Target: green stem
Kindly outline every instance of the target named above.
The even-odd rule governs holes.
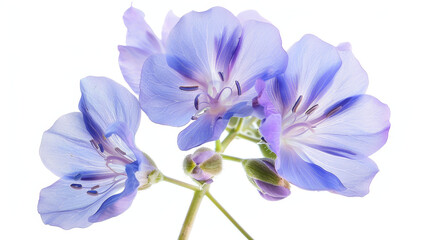
[[[240,118],[238,123],[236,127],[230,131],[223,141],[222,141],[220,149],[216,152],[222,153],[225,151],[228,146],[237,135],[239,132],[242,126],[243,122],[243,118]]]
[[[201,190],[200,187],[183,182],[166,176],[163,176],[163,180],[170,183],[186,188],[194,191],[198,191]]]
[[[216,152],[220,152],[222,148],[222,144],[220,140],[216,140],[215,145],[215,150]]]
[[[243,160],[243,159],[236,157],[228,155],[222,154],[221,155],[224,160],[228,160],[238,162],[242,162]]]
[[[188,210],[187,215],[185,219],[178,239],[181,240],[187,240],[189,237],[190,233],[192,229],[192,226],[201,203],[203,198],[208,190],[209,190],[210,184],[207,184],[203,186],[201,190],[195,191],[191,204]]]
[[[210,192],[207,191],[205,194],[213,203],[227,218],[231,221],[234,225],[246,238],[250,240],[253,239],[235,220],[220,204],[210,193]]]
[[[240,133],[239,134],[238,132],[237,137],[253,142],[256,143],[260,143],[261,141],[261,140],[247,135]]]

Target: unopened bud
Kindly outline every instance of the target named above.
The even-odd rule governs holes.
[[[242,162],[244,168],[248,178],[251,183],[255,186],[262,197],[266,199],[271,201],[280,200],[290,195],[290,184],[286,180],[279,176],[275,168],[274,164],[274,160],[266,158],[260,159],[247,159]]]
[[[186,156],[183,165],[185,173],[194,179],[200,182],[205,183],[210,183],[214,180],[211,179],[216,175],[219,174],[222,169],[222,158],[219,154],[208,148],[202,147],[197,150],[192,154]]]

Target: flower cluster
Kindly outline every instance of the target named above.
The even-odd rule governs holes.
[[[384,145],[388,137],[390,112],[388,107],[372,96],[365,94],[368,84],[367,74],[354,56],[348,43],[333,46],[312,35],[306,35],[287,51],[283,49],[280,33],[276,27],[253,11],[246,11],[236,16],[224,8],[215,7],[203,12],[191,12],[179,18],[170,12],[165,20],[160,40],[145,21],[143,12],[131,6],[124,14],[124,21],[127,28],[126,46],[119,46],[119,65],[124,78],[139,99],[123,87],[108,78],[88,77],[81,80],[82,97],[79,104],[79,112],[67,114],[59,118],[51,128],[44,133],[39,154],[47,168],[60,177],[57,182],[41,191],[38,209],[45,223],[66,229],[82,227],[119,215],[128,208],[137,192],[161,180],[165,179],[149,156],[137,149],[134,138],[139,125],[141,109],[155,123],[177,127],[186,126],[178,136],[177,143],[180,150],[189,150],[211,141],[216,141],[216,152],[207,148],[201,148],[185,158],[184,167],[186,173],[201,187],[213,183],[213,177],[221,172],[222,158],[241,162],[248,178],[266,200],[280,200],[290,195],[291,184],[306,190],[324,190],[347,196],[365,196],[369,191],[370,183],[378,171],[377,165],[368,157]],[[239,137],[258,143],[266,158],[241,159],[222,154],[226,147],[233,139]],[[223,141],[218,140],[225,131],[230,133]]]

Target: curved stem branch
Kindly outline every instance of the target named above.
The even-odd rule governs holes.
[[[207,191],[205,194],[212,202],[233,224],[246,238],[250,240],[253,239],[238,223],[221,205],[210,193],[210,192]]]
[[[209,190],[210,184],[207,184],[203,186],[201,190],[195,191],[191,204],[188,210],[187,215],[185,219],[178,239],[181,240],[186,240],[188,239],[198,210],[203,198],[208,190]]]
[[[220,150],[216,152],[222,153],[225,151],[228,146],[237,135],[239,132],[242,126],[243,122],[243,118],[240,118],[238,123],[236,127],[230,131],[229,132],[227,136],[225,138],[221,143],[221,144]]]
[[[260,143],[261,141],[261,139],[256,138],[240,133],[239,134],[238,132],[237,137],[253,142],[256,143]]]
[[[215,150],[216,152],[220,152],[222,148],[222,144],[220,140],[216,140],[215,145]]]
[[[201,188],[194,185],[189,184],[166,176],[163,176],[163,180],[170,183],[186,188],[194,191],[198,191],[202,189]]]
[[[236,157],[228,155],[222,154],[221,155],[224,160],[228,160],[238,162],[242,162],[243,160],[243,159]]]

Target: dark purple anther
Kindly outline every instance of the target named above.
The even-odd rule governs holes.
[[[119,148],[117,146],[115,149],[116,152],[122,155],[126,155],[126,153]]]
[[[90,141],[90,142],[92,146],[96,149],[100,148],[98,146],[92,138]]]
[[[81,189],[82,187],[82,185],[80,184],[71,184],[70,187],[74,189]]]
[[[302,100],[302,95],[299,96],[299,97],[292,108],[292,112],[296,113],[294,112],[296,112],[298,107]]]
[[[99,193],[95,190],[91,190],[87,191],[87,194],[93,196],[97,196],[98,194]]]
[[[329,118],[330,117],[342,109],[342,106],[339,106],[335,108],[326,114],[326,118]]]
[[[224,82],[224,77],[223,72],[218,72],[219,76],[222,82],[223,80]]]
[[[313,106],[305,112],[306,115],[310,115],[312,113],[317,109],[319,105],[317,104]]]
[[[195,91],[199,89],[199,87],[197,86],[180,86],[179,89],[183,91]]]
[[[196,110],[199,110],[199,99],[198,99],[201,94],[201,93],[197,95],[194,100],[194,106]]]
[[[238,81],[235,81],[235,83],[237,90],[239,96],[240,96],[242,92],[241,91],[241,87]]]
[[[98,145],[100,149],[100,150],[103,154],[104,151],[104,148],[102,144],[100,142]]]

